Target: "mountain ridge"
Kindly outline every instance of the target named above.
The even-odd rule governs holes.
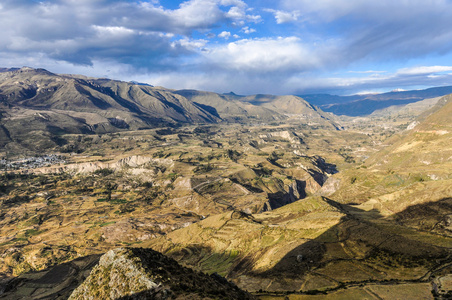
[[[31,149],[31,144],[36,144],[38,150],[51,148],[65,144],[63,134],[99,134],[176,126],[191,124],[209,124],[222,122],[235,123],[258,123],[279,122],[289,118],[288,114],[300,116],[303,123],[315,122],[324,126],[339,128],[332,115],[327,114],[304,100],[295,96],[280,96],[262,95],[250,96],[236,100],[237,96],[190,90],[177,91],[166,88],[102,78],[95,78],[78,75],[56,74],[46,70],[25,67],[21,68],[0,69],[0,145],[10,152],[18,151],[22,148]]]
[[[400,91],[394,91],[378,94],[370,94],[343,96],[326,94],[313,94],[299,95],[303,98],[313,104],[318,106],[324,111],[333,113],[337,115],[358,116],[368,115],[378,110],[386,108],[395,105],[404,105],[420,101],[425,99],[439,97],[452,93],[452,86],[445,86],[441,87],[434,87],[422,90]]]

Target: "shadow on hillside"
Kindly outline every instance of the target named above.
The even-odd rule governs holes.
[[[269,270],[260,273],[252,271],[253,267],[257,261],[256,254],[262,249],[256,249],[255,253],[251,253],[247,255],[238,256],[231,260],[229,253],[216,253],[212,248],[197,244],[191,245],[176,251],[171,251],[170,256],[178,261],[209,273],[229,270],[227,271],[227,278],[236,278],[242,275],[265,278],[274,278],[277,280],[285,278],[289,278],[293,279],[302,277],[309,271],[319,267],[326,262],[325,255],[331,255],[328,251],[327,244],[341,243],[350,238],[350,232],[349,228],[364,223],[356,218],[353,214],[366,213],[370,214],[375,218],[382,218],[377,209],[367,212],[351,206],[340,204],[327,198],[323,198],[324,201],[346,214],[337,225],[332,227],[316,238],[305,242],[287,253],[274,267]],[[360,227],[371,227],[371,225],[366,223]]]
[[[146,300],[153,299],[157,300],[162,299],[213,299],[250,300],[258,299],[252,295],[240,289],[232,283],[228,281],[224,278],[216,274],[214,274],[209,277],[216,277],[219,282],[211,283],[213,282],[200,282],[199,286],[194,289],[186,285],[176,286],[171,287],[166,285],[160,286],[155,289],[147,290],[117,298],[114,300]]]
[[[316,238],[308,241],[290,251],[272,268],[264,272],[249,274],[257,277],[272,278],[276,281],[283,278],[300,279],[311,271],[315,272],[330,264],[345,261],[356,263],[363,263],[367,265],[377,263],[382,268],[394,268],[398,266],[406,268],[414,268],[424,266],[425,269],[433,268],[436,262],[443,260],[452,254],[452,247],[442,247],[428,243],[426,239],[422,241],[405,234],[398,233],[398,229],[392,228],[392,226],[400,226],[402,217],[409,222],[414,210],[419,218],[419,222],[425,221],[429,215],[436,221],[441,220],[448,222],[443,219],[452,213],[452,199],[448,198],[420,205],[411,206],[390,218],[383,218],[377,210],[365,211],[351,205],[340,204],[330,199],[324,198],[327,203],[346,214],[337,225],[333,226]],[[350,256],[351,251],[343,251],[344,244],[360,255],[358,256]],[[349,278],[353,281],[359,281],[350,273]],[[422,220],[423,212],[428,212],[426,216]],[[433,217],[442,209],[438,217]],[[397,225],[394,219],[399,221]],[[388,280],[393,278],[387,277]]]
[[[248,290],[266,289],[265,279],[269,279],[280,284],[278,287],[280,291],[299,289],[300,285],[296,286],[286,279],[302,279],[307,273],[316,274],[320,271],[332,278],[337,274],[327,273],[332,270],[325,267],[335,263],[350,262],[352,264],[334,270],[347,274],[347,281],[361,282],[363,278],[354,275],[352,267],[358,265],[375,269],[379,278],[368,275],[369,280],[402,280],[404,275],[393,277],[401,267],[406,273],[421,268],[430,270],[432,275],[446,265],[452,263],[452,247],[442,246],[438,246],[438,240],[442,237],[437,234],[439,229],[446,231],[450,226],[452,211],[452,198],[444,198],[437,201],[411,206],[388,218],[383,218],[376,210],[364,211],[352,205],[341,204],[326,198],[322,198],[329,204],[346,214],[340,221],[319,236],[296,247],[289,252],[269,270],[259,273],[251,271],[257,260],[254,252],[243,255],[231,252],[217,253],[210,248],[199,244],[192,244],[180,250],[168,252],[169,256],[188,266],[210,274],[216,272],[227,275],[228,279],[238,279],[243,275],[255,278],[249,284],[245,280],[245,285]],[[38,293],[46,294],[53,289],[55,295],[69,295],[84,279],[98,261],[100,255],[92,255],[67,263],[58,265],[41,272],[32,279],[22,276],[11,280],[2,287],[3,293],[0,298],[13,299],[15,295],[29,295]],[[426,230],[435,230],[435,238],[432,242],[424,235],[421,240],[413,234],[419,224],[427,224]],[[120,299],[149,299],[149,290]],[[236,214],[233,218],[244,218],[250,222],[256,222],[249,214]],[[350,255],[351,251],[343,252],[344,245],[353,249],[354,253],[360,253],[359,257]],[[396,270],[386,274],[385,270]],[[262,249],[255,249],[257,254]],[[406,235],[403,231],[410,230]]]
[[[391,217],[400,225],[418,228],[423,231],[434,232],[445,235],[452,236],[452,196],[447,198],[444,198],[438,201],[414,205],[407,208],[403,211]]]
[[[29,273],[11,279],[3,284],[0,288],[0,299],[67,299],[75,288],[77,288],[86,278],[91,270],[98,262],[101,255],[96,254],[78,258],[72,261],[53,266],[41,271]],[[33,274],[32,279],[30,278],[29,274]]]

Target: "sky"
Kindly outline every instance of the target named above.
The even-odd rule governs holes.
[[[191,0],[183,1],[151,0],[143,1],[121,0],[0,0],[0,67],[23,67],[44,68],[55,73],[76,74],[130,81],[136,81],[174,89],[195,89],[222,93],[251,94],[264,93],[281,95],[292,94],[328,93],[343,95],[417,89],[439,86],[452,85],[452,0],[214,0]]]

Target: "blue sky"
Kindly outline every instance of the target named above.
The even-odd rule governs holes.
[[[452,0],[291,0],[270,1],[216,0],[161,1],[93,0],[1,0],[0,5],[0,67],[27,66],[45,68],[56,73],[73,73],[128,81],[133,80],[175,89],[195,89],[243,94],[265,93],[280,94],[329,93],[346,94],[389,91],[396,89],[416,89],[434,86],[452,85]]]

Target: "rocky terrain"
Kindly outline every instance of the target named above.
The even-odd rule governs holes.
[[[306,147],[300,138],[301,132],[297,134],[288,130],[270,131],[259,129],[260,137],[253,147],[244,141],[257,136],[256,129],[251,128],[238,135],[235,130],[228,131],[203,127],[203,133],[197,134],[198,128],[181,130],[175,135],[158,135],[153,131],[143,136],[140,142],[133,140],[135,148],[120,156],[111,156],[119,151],[116,147],[130,148],[128,137],[121,136],[90,146],[90,152],[96,155],[69,156],[65,163],[45,167],[5,172],[2,176],[2,203],[0,248],[2,252],[2,272],[17,275],[29,270],[40,270],[57,262],[93,253],[101,253],[113,245],[136,244],[199,221],[210,215],[231,211],[243,211],[247,213],[257,213],[274,209],[303,198],[318,191],[329,177],[337,171],[335,165],[327,162],[321,157],[304,153]],[[148,140],[157,137],[172,143],[170,147],[162,147],[158,142],[154,148],[147,148]],[[205,136],[217,135],[216,142],[222,145],[208,143]],[[102,149],[104,159],[94,159]],[[283,153],[282,147],[289,149],[290,153]],[[115,147],[106,152],[109,143]],[[22,229],[10,231],[13,227]],[[178,135],[185,136],[179,141]]]
[[[217,274],[208,275],[181,266],[175,261],[151,249],[135,248],[120,248],[109,251],[100,258],[98,265],[94,267],[89,276],[81,285],[74,290],[68,299],[71,300],[84,299],[203,299],[255,299],[251,295],[241,290]]]
[[[452,290],[452,208],[451,95],[377,112],[364,118],[338,117],[325,113],[298,97],[261,95],[243,96],[192,91],[176,91],[115,81],[53,74],[44,70],[16,69],[0,73],[5,78],[0,88],[4,110],[2,115],[4,151],[0,176],[0,299],[67,299],[87,299],[96,293],[102,298],[131,299],[154,295],[163,299],[168,296],[185,299],[253,297],[226,282],[224,278],[260,299],[394,299],[394,295],[409,299],[448,299]],[[125,115],[128,126],[94,126],[99,115]],[[163,103],[175,110],[163,108],[159,125],[151,123],[132,107],[155,113]],[[37,112],[76,120],[65,129],[60,119],[42,119]],[[26,143],[34,143],[27,134],[40,142],[44,141],[39,155],[26,148]],[[13,131],[33,119],[35,131]],[[68,83],[79,92],[62,97],[69,88]],[[112,107],[101,108],[101,99]],[[44,93],[41,83],[52,91]],[[82,111],[80,103],[90,108]],[[127,263],[121,268],[118,261]]]
[[[35,155],[45,149],[56,148],[66,145],[68,141],[60,136],[64,134],[99,134],[164,127],[168,126],[175,127],[188,124],[215,123],[222,121],[242,122],[246,121],[267,122],[287,119],[286,110],[280,108],[295,104],[299,108],[289,113],[302,117],[304,121],[337,126],[321,110],[294,96],[280,97],[266,97],[274,102],[247,99],[237,100],[213,93],[190,91],[175,91],[159,87],[105,79],[100,79],[74,75],[58,75],[43,69],[34,69],[25,67],[20,69],[3,69],[0,73],[0,145],[3,150],[0,154],[4,156],[15,153]]]
[[[63,263],[57,265],[40,271],[27,273],[12,279],[0,279],[0,298],[9,300],[28,299],[38,300],[39,299],[67,299],[78,286],[80,286],[89,275],[93,267],[97,265],[99,261],[100,255],[91,255],[78,258],[69,262]]]
[[[151,249],[135,248],[116,248],[102,255],[94,255],[81,258],[38,272],[23,275],[5,284],[1,292],[2,299],[142,299],[255,299],[255,297],[240,289],[216,273],[209,275],[183,267],[173,260]]]
[[[452,287],[446,283],[450,282],[452,267],[451,188],[450,115],[450,96],[441,99],[428,116],[421,116],[419,124],[412,129],[392,138],[396,142],[373,155],[359,168],[349,168],[330,177],[329,181],[339,181],[339,187],[331,192],[320,189],[317,193],[323,196],[312,196],[267,213],[247,215],[231,213],[212,217],[154,240],[148,241],[148,245],[200,270],[216,271],[235,281],[238,285],[256,291],[278,292],[295,290],[301,293],[326,293],[343,297],[373,297],[389,299],[392,292],[406,289],[407,298],[426,297],[448,297]],[[438,288],[439,281],[443,287]],[[387,287],[390,281],[392,288]]]

